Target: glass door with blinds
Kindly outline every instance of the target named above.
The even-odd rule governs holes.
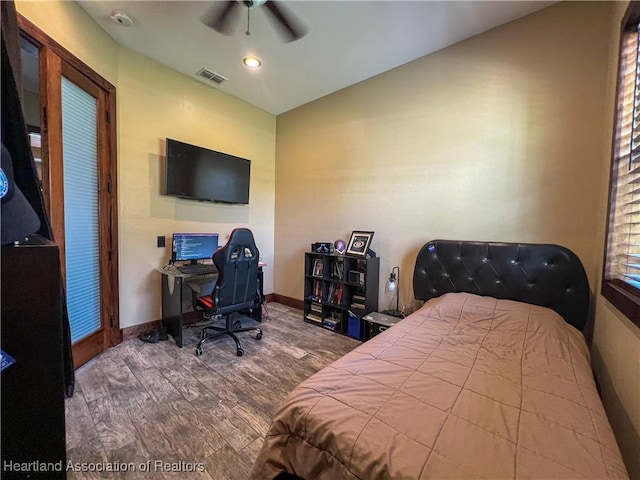
[[[52,222],[57,242],[61,247],[61,261],[66,290],[67,306],[75,366],[78,367],[118,341],[120,334],[117,319],[117,271],[115,249],[117,226],[114,220],[116,208],[114,182],[115,159],[112,155],[114,143],[109,140],[111,132],[109,117],[109,92],[79,69],[67,62],[51,55],[47,64],[60,74],[47,82],[49,100],[47,133],[49,142],[52,209]]]
[[[66,308],[69,320],[74,368],[79,367],[106,349],[122,341],[122,332],[119,327],[117,216],[117,177],[115,124],[116,88],[25,19],[19,16],[25,62],[26,85],[32,85],[25,96],[29,103],[27,121],[39,135],[40,143],[38,153],[42,159],[39,172],[45,203],[55,243],[59,246],[62,280],[66,296]]]
[[[65,243],[65,261],[67,302],[72,344],[101,330],[99,239],[98,179],[98,112],[97,99],[67,78],[63,76],[61,84],[63,171]]]

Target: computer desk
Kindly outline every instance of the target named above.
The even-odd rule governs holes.
[[[218,275],[213,265],[210,273],[186,274],[179,271],[176,266],[171,265],[157,268],[162,275],[161,281],[162,287],[162,327],[166,328],[167,333],[173,337],[178,347],[182,348],[183,328],[185,324],[194,323],[202,320],[202,312],[193,312],[193,293],[200,293],[199,286],[211,283],[213,288]],[[258,268],[259,291],[261,299],[261,306],[264,301],[263,284],[263,268],[267,264],[261,261]],[[251,317],[258,322],[262,322],[262,308],[257,308],[251,313]]]

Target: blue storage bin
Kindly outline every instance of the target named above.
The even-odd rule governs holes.
[[[349,311],[348,326],[347,332],[350,337],[355,338],[361,340],[363,339],[362,330],[362,322],[360,318],[353,313],[354,312]]]

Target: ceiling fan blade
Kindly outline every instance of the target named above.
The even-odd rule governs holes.
[[[283,37],[286,42],[293,42],[303,37],[307,33],[307,29],[294,15],[287,11],[283,5],[273,0],[267,0],[264,5],[270,14],[274,24]]]
[[[216,2],[210,7],[207,10],[200,19],[203,24],[222,34],[228,35],[232,34],[236,24],[235,18],[239,12],[238,10],[239,4],[236,0],[229,0],[225,2]]]

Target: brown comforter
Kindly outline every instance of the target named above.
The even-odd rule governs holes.
[[[597,479],[628,478],[591,374],[589,353],[581,334],[550,309],[520,303],[456,292],[427,302],[421,309],[308,379],[290,393],[277,413],[254,466],[251,479],[269,480],[281,472],[293,473],[305,479],[398,479],[529,478],[550,479],[587,478]]]

